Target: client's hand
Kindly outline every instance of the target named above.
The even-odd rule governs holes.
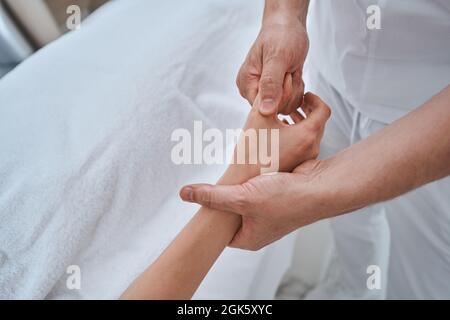
[[[285,121],[281,121],[277,115],[267,116],[262,116],[256,108],[259,97],[257,97],[254,106],[251,110],[243,129],[243,133],[235,149],[233,162],[217,184],[231,184],[242,183],[262,173],[277,172],[290,172],[297,166],[307,160],[314,159],[318,156],[320,143],[326,122],[330,116],[330,109],[319,97],[311,93],[306,93],[302,109],[306,115],[306,119],[296,109],[290,116],[294,123],[290,125]],[[181,193],[183,200],[190,197],[190,188],[184,188]],[[188,199],[192,201],[198,202],[202,199]]]
[[[260,221],[256,216],[242,214],[252,209],[245,207],[249,204],[246,200],[251,192],[255,192],[258,196],[262,190],[255,189],[250,182],[253,177],[260,175],[262,168],[267,167],[268,163],[261,163],[259,156],[255,164],[249,164],[250,156],[256,156],[259,148],[267,144],[271,150],[269,167],[273,168],[273,160],[278,162],[275,168],[281,171],[290,172],[300,164],[317,157],[319,152],[319,147],[326,122],[330,116],[330,109],[319,97],[311,93],[307,93],[304,98],[304,104],[302,108],[306,115],[306,119],[296,111],[290,114],[294,124],[290,125],[279,120],[277,116],[269,117],[262,116],[254,107],[251,111],[244,128],[244,133],[253,128],[258,134],[263,129],[278,130],[279,136],[278,143],[274,144],[263,139],[258,139],[258,146],[252,145],[245,147],[245,137],[250,135],[244,135],[237,145],[235,152],[235,163],[239,158],[238,153],[244,151],[245,164],[231,164],[219,181],[219,185],[236,185],[228,187],[213,186],[204,184],[191,185],[183,188],[179,194],[184,201],[196,202],[206,207],[228,213],[233,212],[239,215],[227,215],[228,223],[240,229],[235,236],[230,245],[248,249],[258,249],[267,244],[267,237],[253,238],[259,233],[254,230],[267,231],[267,225],[275,226],[264,219]],[[283,235],[285,230],[279,230],[275,232],[272,241]],[[288,220],[283,225],[287,228],[295,228]],[[281,191],[285,186],[281,184],[276,187]],[[229,209],[230,198],[232,198],[233,208]],[[265,177],[271,181],[270,177]]]

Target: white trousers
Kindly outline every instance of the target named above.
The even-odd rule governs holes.
[[[334,252],[324,277],[317,287],[307,297],[311,299],[357,298],[362,299],[425,299],[450,298],[450,178],[445,178],[422,187],[390,201],[373,205],[342,216],[330,219],[334,241]],[[319,95],[332,108],[332,116],[328,123],[322,144],[321,157],[325,158],[339,151],[385,127],[389,123],[383,123],[372,119],[358,111],[359,107],[352,105],[310,64],[306,76],[307,89]],[[380,289],[375,288],[377,282],[367,281],[375,272],[379,277]]]

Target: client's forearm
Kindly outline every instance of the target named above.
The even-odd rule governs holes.
[[[323,192],[330,201],[322,201],[330,204],[332,208],[326,208],[329,214],[334,215],[350,211],[374,203],[387,200],[402,194],[422,185],[450,174],[450,85],[421,107],[366,139],[352,146],[330,159],[323,161],[323,167],[315,185]]]
[[[230,242],[241,225],[241,217],[232,213],[223,212],[202,207],[176,238],[172,242],[155,262],[143,272],[123,294],[121,299],[190,299],[220,254]],[[237,165],[232,165],[226,172],[223,177],[219,180],[218,184],[232,184],[244,182],[253,176],[256,171],[247,166],[245,170]]]
[[[194,217],[157,260],[135,280],[133,284],[122,295],[121,299],[190,299],[205,276],[220,254],[231,240],[240,226],[240,217],[231,213],[225,213],[206,208],[201,208]]]

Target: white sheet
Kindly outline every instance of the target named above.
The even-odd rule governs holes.
[[[261,1],[173,1],[123,0],[114,2],[101,10],[77,31],[69,34],[34,55],[0,81],[0,298],[98,298],[102,299],[117,298],[135,276],[156,258],[197,209],[194,205],[182,203],[177,196],[179,187],[186,183],[201,181],[213,182],[223,170],[224,166],[175,166],[170,159],[170,134],[176,127],[192,128],[193,120],[203,120],[208,127],[237,128],[241,126],[248,110],[234,85],[235,74],[257,32],[262,6]],[[196,298],[271,298],[282,275],[289,263],[293,239],[287,238],[257,253],[228,249],[220,258],[197,293]],[[81,269],[81,290],[68,290],[66,286],[68,265],[78,265]]]

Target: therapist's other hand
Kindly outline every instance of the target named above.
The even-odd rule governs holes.
[[[192,190],[192,199],[183,198],[183,200],[194,202],[210,208],[229,212],[233,212],[242,216],[242,225],[229,246],[254,251],[259,249],[279,239],[300,227],[314,222],[322,218],[322,202],[320,192],[316,192],[323,164],[320,160],[309,160],[296,168],[293,173],[279,173],[271,175],[264,175],[258,176],[242,184],[229,186],[225,185],[219,185],[215,186],[204,184],[193,185],[189,186]]]
[[[302,78],[302,70],[309,46],[307,34],[303,23],[290,12],[283,15],[265,19],[260,32],[255,42],[251,48],[237,76],[237,85],[241,94],[252,106],[259,91],[261,98],[259,108],[260,114],[267,115],[276,113],[289,114],[301,105],[304,92],[304,84]]]

